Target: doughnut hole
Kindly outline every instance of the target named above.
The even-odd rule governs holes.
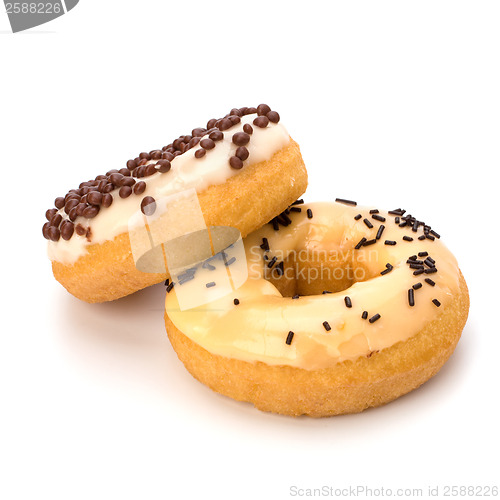
[[[339,252],[319,252],[308,250],[302,250],[291,254],[283,263],[283,273],[281,274],[276,265],[271,269],[266,268],[264,278],[271,282],[279,291],[285,297],[316,295],[320,295],[324,292],[338,292],[346,290],[357,282],[362,282],[377,277],[380,272],[380,265],[373,265],[373,259],[379,259],[368,253],[360,253],[354,250]]]

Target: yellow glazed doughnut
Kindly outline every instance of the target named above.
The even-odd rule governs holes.
[[[167,288],[165,321],[169,338],[180,359],[193,376],[214,390],[238,400],[252,402],[258,409],[289,415],[308,415],[316,417],[358,412],[387,403],[416,388],[438,372],[455,348],[467,319],[469,304],[468,290],[455,258],[440,240],[438,233],[403,210],[385,211],[359,207],[346,199],[336,202],[304,204],[296,203],[270,223],[249,235],[244,242],[248,277],[241,286],[204,304],[181,310],[179,298],[186,287],[192,287],[191,294],[206,286],[215,291],[228,255],[196,270],[197,278],[185,283],[178,282]]]
[[[307,175],[298,145],[292,140],[280,122],[279,114],[263,104],[255,108],[235,108],[223,118],[209,120],[206,127],[194,129],[191,134],[182,136],[161,149],[145,152],[127,162],[123,169],[111,170],[71,190],[64,196],[56,199],[54,208],[47,210],[43,234],[48,241],[48,252],[55,278],[73,295],[87,302],[102,302],[116,299],[166,279],[169,275],[167,262],[160,270],[138,269],[130,232],[130,221],[158,204],[160,200],[185,192],[194,192],[206,226],[233,226],[244,236],[258,228],[283,210],[307,188]],[[161,232],[161,219],[157,223]]]

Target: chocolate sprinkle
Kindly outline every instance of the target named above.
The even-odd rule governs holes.
[[[243,166],[243,161],[239,158],[236,156],[232,156],[229,161],[230,166],[235,169],[241,169]]]
[[[308,219],[312,219],[313,215],[313,213],[311,209],[309,209],[311,208],[307,209],[307,215]]]
[[[408,301],[410,306],[412,307],[415,305],[414,294],[414,289],[412,288],[411,287],[408,291]]]
[[[239,305],[240,303],[239,299],[235,298],[233,302],[234,304],[235,305]]]
[[[423,280],[431,286],[435,286],[435,282],[431,279],[429,278],[425,278],[425,280]]]
[[[356,249],[360,249],[364,244],[367,240],[366,237],[363,237],[354,248]]]
[[[215,286],[217,284],[214,282],[210,282],[206,284],[206,288],[210,288]]]
[[[323,323],[323,327],[324,327],[326,331],[330,331],[331,329],[331,327],[327,321],[326,321],[324,322]]]
[[[371,229],[372,227],[373,229],[373,225],[366,217],[363,221],[367,227]]]
[[[294,336],[294,332],[293,331],[289,331],[289,332],[286,339],[285,343],[288,345],[290,345],[292,342]]]
[[[385,240],[384,244],[387,245],[389,245],[393,246],[397,244],[397,242],[393,240]]]
[[[346,307],[350,308],[352,307],[352,303],[350,298],[351,297],[347,296],[343,298],[345,299],[344,300]]]
[[[441,305],[440,301],[437,299],[433,299],[432,302],[438,307],[442,306]]]
[[[378,240],[380,239],[382,235],[384,230],[385,230],[385,226],[384,225],[380,225],[376,235],[376,239]]]
[[[367,319],[368,317],[368,311],[363,311],[362,316],[361,314],[362,319]]]
[[[156,209],[156,202],[154,198],[150,196],[147,196],[142,200],[141,205],[141,211],[142,211],[144,215],[149,216],[153,215],[155,213]]]
[[[386,264],[386,269],[381,272],[380,274],[383,275],[387,274],[391,271],[393,270],[393,266],[389,263]]]
[[[373,323],[379,319],[380,319],[381,316],[378,313],[376,314],[369,319],[369,322],[372,323]]]
[[[355,206],[357,206],[357,202],[355,201],[345,199],[337,198],[334,200],[339,203]]]

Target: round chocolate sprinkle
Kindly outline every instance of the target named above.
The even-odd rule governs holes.
[[[138,195],[143,193],[145,191],[146,187],[146,183],[143,181],[138,181],[134,186],[133,190],[134,194]]]
[[[155,164],[150,164],[145,167],[144,174],[145,177],[148,177],[156,173],[157,172]],[[121,185],[123,185],[123,180],[122,183]]]
[[[79,199],[74,198],[70,198],[66,203],[64,207],[64,210],[68,215],[72,209],[76,207],[79,203]]]
[[[119,194],[120,198],[124,198],[122,199],[129,197],[132,193],[132,188],[129,186],[122,186],[119,191]]]
[[[258,127],[261,128],[265,128],[267,127],[269,123],[269,119],[265,116],[259,116],[253,120],[253,124]]]
[[[124,177],[124,178],[121,183],[123,187],[124,186],[133,186],[136,182],[136,180],[132,177]]]
[[[197,159],[204,157],[206,154],[206,150],[202,148],[201,148],[197,150],[196,151],[194,155]]]
[[[54,209],[48,209],[45,214],[47,220],[50,221],[57,212],[57,209],[53,208]]]
[[[56,207],[56,208],[61,209],[63,208],[65,204],[65,200],[64,197],[60,197],[56,198],[54,203]]]
[[[215,143],[212,139],[208,138],[207,138],[200,141],[200,145],[203,149],[208,150],[215,148]]]
[[[65,220],[61,226],[60,232],[62,238],[67,241],[71,238],[74,232],[74,224],[70,221]]]
[[[224,136],[224,134],[219,130],[215,130],[209,134],[209,139],[211,139],[213,141],[218,141],[223,140]]]
[[[230,166],[235,169],[241,169],[243,166],[243,161],[239,158],[236,156],[232,156],[229,161]]]
[[[60,238],[60,231],[57,227],[53,226],[49,226],[47,230],[47,234],[50,240],[54,241],[55,242],[59,240]]]
[[[164,173],[168,172],[171,168],[171,164],[169,160],[163,159],[162,159],[157,162],[156,167],[159,172]]]
[[[154,198],[150,196],[147,196],[142,200],[141,205],[141,210],[146,216],[150,216],[154,214],[156,210],[156,202]]]
[[[105,193],[103,196],[101,205],[103,208],[107,208],[112,205],[113,200],[113,196],[109,193]]]
[[[270,122],[274,123],[278,123],[280,120],[280,115],[275,111],[269,111],[266,115]]]
[[[235,305],[239,305],[240,302],[239,299],[235,298],[233,302],[234,304]]]
[[[235,154],[240,160],[244,161],[249,158],[249,153],[248,149],[244,146],[239,146],[241,147],[238,147],[235,153]]]
[[[250,140],[250,135],[244,132],[238,132],[233,135],[232,140],[233,143],[238,146],[242,146],[247,145]]]
[[[75,232],[80,236],[82,236],[86,235],[87,231],[87,229],[80,224],[77,224],[75,228]]]
[[[243,131],[248,134],[250,135],[253,134],[253,130],[252,126],[248,123],[247,123],[243,125]]]
[[[121,182],[124,177],[122,174],[118,173],[112,173],[109,177],[110,181],[117,187],[119,187],[121,186]]]
[[[271,109],[268,105],[264,104],[260,104],[257,108],[257,113],[259,116],[263,115],[267,115],[271,110]]]
[[[88,193],[87,198],[89,204],[99,206],[102,202],[103,195],[101,192],[95,191],[91,191],[93,192]],[[75,206],[77,205],[72,205]]]
[[[85,207],[83,211],[82,212],[82,216],[89,219],[94,218],[99,212],[99,208],[100,207],[91,205],[86,207]]]
[[[135,169],[138,165],[137,166],[137,161],[135,159],[131,159],[127,161],[126,165],[129,170],[131,170]]]
[[[199,127],[192,130],[192,136],[195,137],[201,137],[206,134],[206,129]],[[174,142],[174,146],[176,146],[175,141]]]
[[[233,123],[227,118],[223,118],[223,119],[217,122],[217,127],[220,131],[224,131],[230,129],[233,125]]]

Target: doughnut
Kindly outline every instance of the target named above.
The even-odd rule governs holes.
[[[112,169],[70,190],[63,196],[55,199],[54,207],[46,211],[46,221],[42,228],[43,235],[48,241],[48,252],[54,276],[71,294],[84,301],[91,303],[114,300],[169,278],[168,262],[159,267],[138,269],[130,232],[130,221],[136,217],[153,213],[159,201],[184,192],[194,192],[207,227],[233,227],[245,236],[273,218],[305,191],[307,184],[307,175],[298,144],[293,141],[280,121],[280,115],[264,103],[256,107],[235,108],[222,118],[209,120],[205,127],[194,128],[190,134],[181,136],[162,148],[140,153],[137,157],[128,160],[122,168]],[[161,219],[156,226],[161,231]]]
[[[192,293],[211,284],[210,290],[216,290],[222,260],[212,260],[212,267],[200,266],[195,273],[198,277],[187,283],[169,283],[165,304],[165,324],[170,341],[180,360],[194,377],[215,391],[239,401],[250,402],[260,410],[293,416],[304,415],[319,417],[358,412],[387,403],[415,389],[436,374],[453,352],[467,319],[469,306],[468,288],[454,256],[440,240],[440,235],[430,226],[400,208],[388,211],[358,206],[354,201],[339,199],[335,201],[305,204],[300,199],[264,226],[246,237],[240,267],[246,269],[247,279],[229,292],[190,309],[180,307],[179,297],[189,285]]]

